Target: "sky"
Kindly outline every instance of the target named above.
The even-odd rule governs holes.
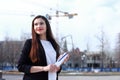
[[[4,40],[6,36],[10,37],[10,38],[19,40],[22,34],[25,33],[31,33],[31,22],[34,17],[30,16],[33,15],[44,15],[48,14],[52,16],[52,20],[50,20],[51,27],[55,37],[60,40],[64,37],[66,36],[67,41],[68,39],[68,44],[72,45],[70,44],[72,43],[71,39],[71,35],[73,41],[74,47],[79,47],[81,51],[82,50],[86,50],[87,48],[87,43],[91,51],[95,51],[100,49],[99,44],[100,46],[100,42],[97,37],[101,37],[100,34],[102,29],[104,31],[106,40],[107,40],[107,44],[109,45],[109,48],[114,49],[117,41],[116,41],[118,33],[120,32],[120,0],[1,0],[0,3],[0,41]],[[54,17],[55,14],[56,16],[56,11],[60,11],[59,14],[59,15],[63,15],[65,14],[61,12],[67,12],[70,14],[72,14],[77,13],[78,15],[70,19],[66,16],[67,17]]]

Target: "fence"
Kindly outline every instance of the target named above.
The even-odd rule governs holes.
[[[88,72],[94,71],[105,72],[120,72],[120,68],[71,68],[65,67],[61,69],[64,71],[78,71],[83,72],[81,71]],[[3,70],[8,71],[13,70],[17,70],[17,67],[9,66],[4,66],[0,69]]]
[[[120,72],[120,68],[62,68],[63,71],[73,71],[86,72],[98,71],[99,72]]]

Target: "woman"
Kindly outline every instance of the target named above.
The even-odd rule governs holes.
[[[24,72],[24,75],[23,80],[58,80],[58,74],[60,71],[60,67],[58,67],[55,65],[54,64],[57,60],[57,59],[59,56],[59,50],[60,50],[59,46],[53,37],[53,36],[50,25],[48,21],[44,16],[39,15],[35,17],[32,22],[32,39],[27,39],[22,50],[22,53],[19,60],[18,65],[18,69],[20,72]]]

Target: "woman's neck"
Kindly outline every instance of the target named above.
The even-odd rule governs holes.
[[[41,35],[40,38],[42,40],[47,40],[46,36],[45,35]]]

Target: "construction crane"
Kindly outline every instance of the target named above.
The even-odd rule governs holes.
[[[57,14],[53,15],[46,14],[46,17],[49,21],[52,20],[52,17],[58,17],[56,18],[61,17],[68,17],[70,19],[74,18],[72,17],[79,15],[76,13],[70,13],[57,10],[56,11],[55,9],[56,13]],[[57,19],[56,22],[57,25],[56,30],[56,38],[58,41],[59,43],[59,30],[58,32],[59,28],[59,24],[58,26],[59,23]],[[61,13],[63,14],[58,14]]]
[[[71,13],[60,11],[56,10],[56,15],[52,15],[46,14],[46,18],[49,20],[51,20],[53,16],[54,17],[68,17],[70,19],[74,17],[72,16],[77,16],[79,14],[75,13]],[[58,14],[60,13],[63,13],[63,15]]]

